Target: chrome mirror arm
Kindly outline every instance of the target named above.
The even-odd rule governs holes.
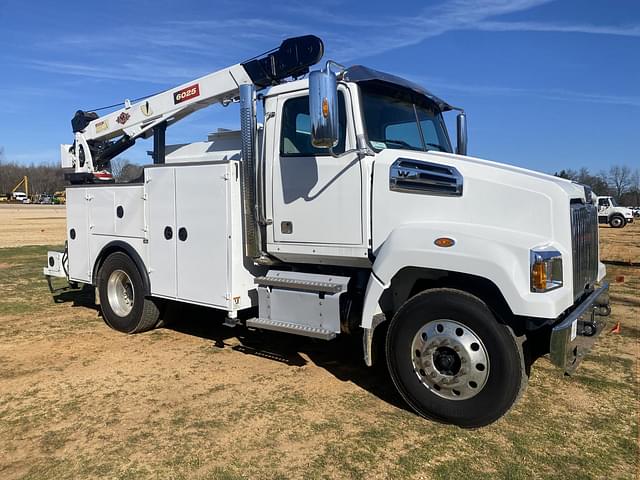
[[[358,135],[357,138],[358,147],[354,149],[348,150],[342,153],[338,154],[334,153],[333,147],[328,149],[332,157],[336,158],[340,158],[345,156],[349,154],[356,153],[361,156],[375,156],[375,152],[369,147],[363,135]]]

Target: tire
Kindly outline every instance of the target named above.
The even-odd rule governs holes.
[[[396,313],[390,323],[386,341],[386,355],[390,375],[400,394],[417,413],[427,418],[468,428],[484,427],[502,417],[520,397],[527,383],[527,377],[522,346],[509,327],[499,323],[485,303],[473,295],[453,289],[433,289],[421,293],[407,300]]]
[[[99,270],[97,283],[99,291],[100,302],[104,320],[107,325],[118,331],[131,334],[152,330],[158,322],[159,312],[158,306],[154,300],[144,296],[144,286],[140,272],[131,258],[123,252],[116,252],[107,257]]]
[[[621,228],[625,226],[626,225],[626,221],[623,216],[615,215],[609,221],[609,225],[613,228]]]

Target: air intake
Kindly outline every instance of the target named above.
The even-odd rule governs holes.
[[[390,190],[398,192],[445,196],[462,196],[463,190],[463,177],[455,167],[416,160],[400,158],[390,168]]]

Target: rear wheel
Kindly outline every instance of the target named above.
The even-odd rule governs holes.
[[[522,348],[509,327],[499,323],[485,303],[468,293],[450,289],[434,289],[419,294],[406,301],[394,316],[389,326],[386,345],[387,359],[391,376],[400,393],[414,410],[425,417],[470,428],[484,426],[503,416],[517,400],[526,383],[527,379]]]
[[[624,218],[618,215],[614,215],[610,220],[609,223],[611,227],[616,228],[621,228],[625,226],[626,222]]]
[[[113,329],[126,333],[137,333],[146,331],[155,327],[158,322],[159,309],[155,301],[144,296],[144,286],[141,275],[132,259],[123,252],[117,252],[108,256],[99,270],[97,283],[99,291],[100,300],[104,321]]]

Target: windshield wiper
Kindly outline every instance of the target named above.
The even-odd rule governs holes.
[[[386,139],[381,142],[385,143],[393,143],[411,150],[422,151],[424,150],[418,147],[415,147],[402,140],[390,139]]]
[[[430,143],[426,143],[426,145],[431,146],[437,148],[438,148],[438,150],[443,152],[447,152],[447,150],[445,148],[438,144]]]

